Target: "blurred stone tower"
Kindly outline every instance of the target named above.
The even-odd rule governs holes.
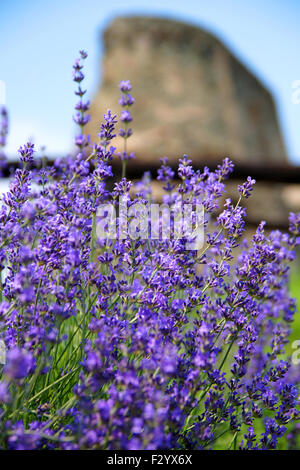
[[[171,20],[147,17],[121,17],[114,20],[104,33],[104,56],[102,66],[102,83],[91,104],[91,120],[86,131],[96,138],[100,123],[108,107],[116,114],[120,113],[118,84],[122,78],[132,81],[135,104],[132,109],[134,133],[130,140],[130,151],[135,151],[138,159],[145,162],[166,155],[171,159],[176,159],[185,153],[192,157],[194,162],[218,158],[228,155],[235,161],[284,163],[287,159],[272,97],[263,85],[232,54],[219,40],[209,33],[197,27]]]

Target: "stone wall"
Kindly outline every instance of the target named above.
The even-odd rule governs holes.
[[[186,153],[196,161],[211,158],[215,159],[228,155],[236,161],[246,160],[256,162],[269,160],[275,162],[285,162],[286,154],[277,120],[273,99],[270,94],[263,86],[233,55],[222,43],[211,34],[199,28],[186,24],[170,20],[146,17],[121,17],[115,19],[106,30],[104,34],[104,57],[101,65],[102,75],[102,83],[91,104],[91,112],[92,120],[88,127],[88,132],[95,138],[101,120],[108,107],[118,114],[120,109],[118,103],[119,95],[117,86],[121,79],[130,79],[133,86],[133,92],[136,102],[132,109],[134,134],[130,140],[130,150],[135,151],[139,160],[145,161],[165,155],[174,160]]]
[[[95,140],[104,114],[109,107],[116,114],[120,114],[118,82],[123,79],[129,79],[134,87],[132,93],[136,101],[132,108],[134,132],[128,143],[130,152],[135,151],[138,162],[147,167],[147,163],[166,155],[171,160],[177,160],[186,152],[195,164],[214,162],[228,156],[236,162],[259,163],[274,165],[288,163],[285,149],[277,119],[276,109],[271,94],[247,68],[213,35],[197,27],[171,20],[146,17],[121,17],[115,19],[104,32],[104,54],[101,66],[102,82],[91,103],[91,121],[86,129]],[[246,202],[249,218],[253,223],[265,219],[270,225],[287,226],[289,210],[299,210],[299,186],[290,189],[287,185],[258,182],[252,197]],[[237,180],[228,184],[228,195],[235,200]],[[136,165],[134,160],[129,165]],[[117,144],[123,145],[120,139]]]

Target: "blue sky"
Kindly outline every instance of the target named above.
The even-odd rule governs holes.
[[[11,130],[8,146],[9,153],[14,154],[19,145],[32,136],[37,146],[46,145],[50,155],[70,151],[74,128],[72,116],[75,101],[71,71],[73,60],[81,47],[89,52],[86,67],[86,85],[91,98],[98,85],[101,54],[100,33],[114,16],[121,14],[154,14],[191,22],[204,27],[218,36],[258,77],[273,93],[276,103],[289,157],[293,161],[300,164],[300,105],[292,102],[292,85],[295,80],[300,80],[300,27],[300,0],[150,0],[112,0],[108,1],[97,0],[0,0],[0,78],[6,85],[6,102],[11,118]]]

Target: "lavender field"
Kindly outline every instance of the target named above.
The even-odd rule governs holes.
[[[134,164],[134,156],[130,149],[130,138],[134,129],[131,109],[134,105],[134,90],[127,79],[120,82],[120,112],[118,117],[107,111],[99,125],[98,142],[91,142],[85,133],[89,107],[85,94],[83,65],[87,54],[82,50],[73,67],[76,99],[74,118],[78,131],[75,138],[75,156],[58,158],[50,168],[44,165],[31,141],[19,148],[20,168],[15,171],[8,191],[2,194],[0,212],[0,254],[1,270],[0,313],[1,336],[0,393],[0,449],[4,450],[163,449],[189,450],[228,449],[266,450],[299,448],[299,358],[297,341],[300,336],[295,297],[300,294],[295,250],[300,242],[300,214],[290,213],[289,232],[267,231],[263,221],[250,240],[245,233],[247,216],[244,203],[255,190],[255,181],[250,177],[236,188],[237,203],[226,198],[224,204],[219,201],[226,192],[226,181],[235,168],[228,157],[213,172],[208,168],[195,171],[187,154],[178,159],[178,175],[169,167],[167,158],[162,158],[157,180],[162,186],[164,207],[169,216],[167,237],[163,235],[164,215],[160,213],[154,228],[148,214],[141,219],[140,212],[154,203],[150,176],[146,173],[139,182],[131,182],[126,177],[127,165]],[[184,225],[180,234],[173,230],[183,205],[189,205],[193,231]],[[7,111],[3,108],[1,126],[1,165],[6,165]],[[120,159],[123,176],[112,184],[112,159]],[[118,212],[121,199],[129,214],[125,230]],[[114,237],[110,232],[110,207],[116,208]],[[122,137],[124,144],[121,149],[114,146],[116,134]],[[199,227],[198,206],[204,209]]]

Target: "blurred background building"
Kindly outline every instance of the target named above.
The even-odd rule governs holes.
[[[49,159],[72,151],[72,139],[75,130],[71,115],[75,100],[71,79],[72,62],[81,48],[90,52],[85,67],[87,95],[91,100],[92,120],[88,129],[94,138],[108,106],[119,114],[117,83],[122,79],[130,79],[133,84],[133,94],[136,100],[133,110],[133,135],[129,142],[130,150],[135,151],[138,159],[128,165],[128,175],[133,178],[151,166],[154,175],[161,156],[167,155],[172,164],[185,153],[191,156],[196,167],[215,166],[226,155],[236,162],[235,179],[229,185],[229,193],[234,199],[236,184],[250,174],[258,180],[253,197],[249,200],[248,220],[255,223],[264,218],[270,226],[286,227],[289,210],[297,211],[300,207],[300,144],[300,81],[298,54],[300,5],[298,1],[256,0],[241,2],[234,0],[178,0],[153,1],[135,0],[102,2],[97,0],[54,0],[45,3],[35,0],[16,0],[0,3],[1,28],[0,33],[0,80],[5,86],[5,100],[10,116],[10,135],[8,141],[8,156],[16,160],[18,147],[28,139],[33,140],[37,148],[45,144]]]
[[[87,127],[87,131],[96,142],[100,122],[109,107],[117,115],[120,109],[118,84],[121,76],[132,81],[135,103],[132,109],[134,133],[129,142],[130,150],[135,152],[137,160],[130,162],[131,176],[137,176],[136,169],[145,170],[158,167],[160,157],[167,156],[173,165],[186,152],[197,167],[201,169],[204,165],[215,166],[227,155],[237,164],[236,177],[243,176],[246,170],[252,175],[260,171],[253,197],[247,201],[248,221],[255,225],[261,220],[267,220],[269,227],[287,227],[288,211],[300,209],[300,185],[287,185],[282,173],[282,168],[288,169],[288,161],[272,95],[248,69],[213,35],[204,30],[186,23],[154,17],[128,16],[114,19],[101,37],[104,42],[104,51],[101,64],[102,78],[91,104],[91,120]],[[231,181],[228,186],[229,194],[233,199],[237,196],[236,187],[237,181]],[[122,144],[122,139],[116,138],[117,147]],[[288,171],[293,172],[292,166]]]
[[[134,120],[134,133],[129,145],[136,153],[138,159],[146,162],[165,155],[176,160],[186,152],[197,162],[206,161],[210,158],[215,160],[228,155],[236,161],[261,162],[286,162],[287,158],[272,96],[253,74],[214,36],[202,29],[188,24],[161,18],[132,16],[116,18],[103,33],[104,53],[101,65],[102,77],[101,84],[92,101],[91,112],[91,122],[87,130],[96,141],[100,121],[108,108],[118,115],[120,109],[118,84],[121,76],[132,82],[135,103],[132,109]]]

